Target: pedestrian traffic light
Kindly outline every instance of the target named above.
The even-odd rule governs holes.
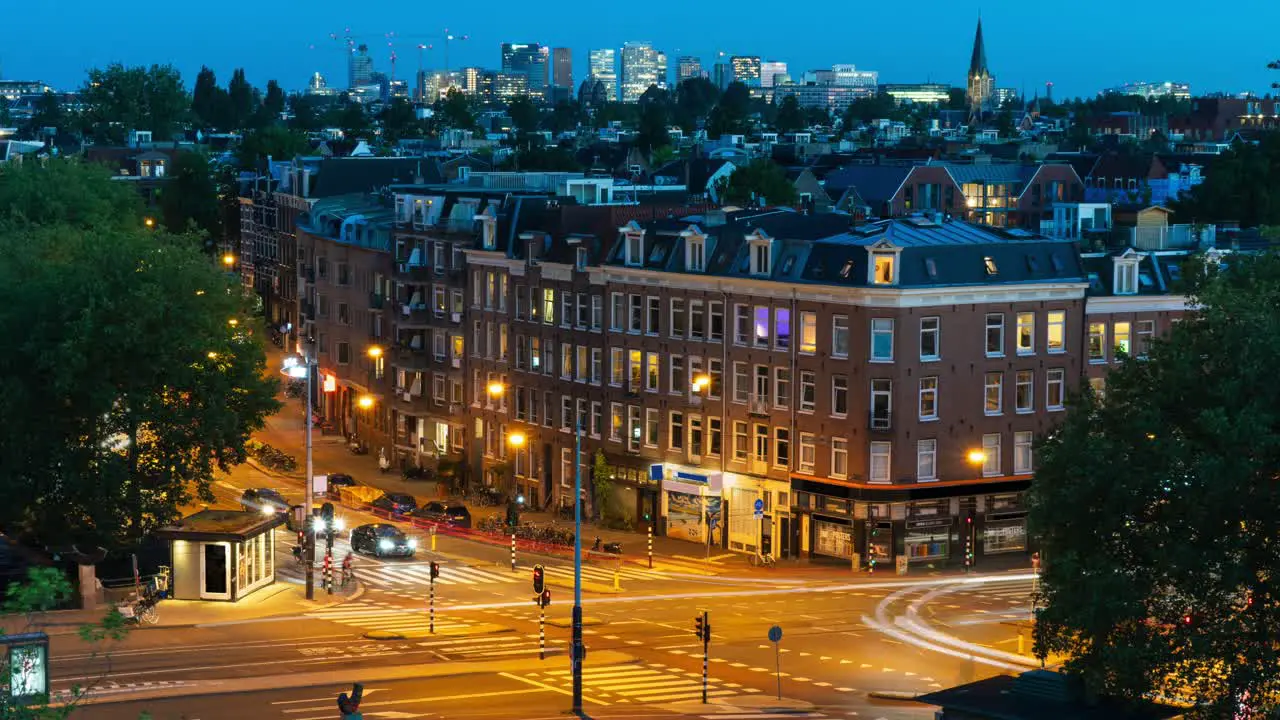
[[[439,563],[436,561],[430,561],[430,579],[433,580],[437,579],[439,576]]]
[[[533,590],[536,594],[540,594],[544,592],[545,583],[544,574],[544,565],[538,564],[533,567]]]
[[[540,596],[540,607],[544,608],[549,606],[551,603],[551,593],[549,589],[543,589]]]
[[[971,510],[966,517],[965,521],[964,544],[964,567],[967,569],[973,567],[975,558],[974,547],[975,542],[974,531],[974,514]]]

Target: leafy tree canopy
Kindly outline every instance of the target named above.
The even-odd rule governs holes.
[[[112,228],[137,229],[142,227],[143,211],[141,199],[136,190],[125,183],[111,182],[109,170],[101,165],[68,159],[45,163],[42,167],[32,162],[30,170],[18,164],[0,165],[0,233],[7,228],[61,224],[84,230]]]
[[[539,111],[528,96],[521,95],[513,98],[507,107],[507,112],[518,135],[526,135],[537,130],[539,119]]]
[[[805,111],[800,107],[797,97],[793,95],[787,95],[778,106],[777,113],[773,123],[775,129],[780,133],[793,133],[804,129],[807,125]]]
[[[1271,132],[1264,135],[1258,144],[1238,143],[1213,159],[1205,171],[1205,180],[1171,205],[1176,210],[1178,222],[1212,222],[1226,220],[1238,220],[1242,227],[1280,224],[1280,133]]]
[[[221,237],[222,226],[217,187],[211,167],[206,156],[196,152],[183,152],[178,155],[170,172],[170,178],[163,188],[159,199],[165,227],[172,233],[193,232],[202,237],[201,247],[210,248],[214,239]]]
[[[435,105],[435,111],[440,123],[449,128],[464,130],[476,129],[476,122],[470,106],[470,101],[466,94],[456,88],[450,87],[444,98],[437,101]]]
[[[745,205],[757,202],[775,206],[793,205],[798,198],[794,185],[786,178],[784,169],[768,158],[757,158],[742,166],[738,166],[729,176],[724,186],[723,201],[728,204]]]
[[[1229,271],[1189,267],[1190,295],[1201,310],[1174,326],[1167,340],[1154,343],[1146,360],[1125,360],[1109,374],[1103,397],[1087,391],[1068,409],[1064,422],[1037,446],[1039,470],[1031,491],[1030,529],[1038,539],[1045,559],[1042,588],[1045,603],[1036,626],[1036,652],[1069,656],[1065,666],[1095,692],[1135,699],[1153,691],[1189,696],[1205,704],[1206,717],[1231,717],[1244,696],[1259,713],[1250,717],[1272,717],[1280,694],[1280,658],[1275,629],[1280,626],[1280,482],[1280,389],[1273,381],[1280,332],[1276,332],[1280,302],[1280,256],[1232,256]]]
[[[245,133],[237,149],[237,159],[240,166],[246,168],[261,167],[268,157],[277,160],[289,160],[300,154],[304,154],[309,148],[307,137],[301,132],[277,125],[272,125]]]
[[[190,103],[179,72],[170,65],[128,67],[115,62],[104,69],[95,68],[89,71],[88,79],[80,90],[80,97],[85,106],[85,123],[95,141],[105,144],[124,144],[128,130],[151,130],[156,141],[171,140],[190,108]]]

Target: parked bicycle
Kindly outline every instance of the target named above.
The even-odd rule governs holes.
[[[156,607],[159,597],[152,585],[148,584],[132,594],[122,603],[117,605],[117,611],[122,615],[126,622],[141,624],[158,624],[158,614]]]
[[[771,568],[775,566],[775,560],[771,553],[763,553],[749,556],[749,561],[752,566],[761,567],[767,567]]]

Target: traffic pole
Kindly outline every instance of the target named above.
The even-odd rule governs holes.
[[[708,678],[709,672],[708,668],[709,644],[711,634],[710,630],[708,612],[704,610],[703,615],[703,620],[704,634],[703,638],[704,648],[702,676],[702,703],[707,705],[708,699]]]
[[[511,560],[511,569],[514,573],[517,569],[516,556],[516,534],[512,531],[511,538],[511,544],[510,548]]]
[[[333,594],[332,571],[332,558],[331,553],[327,552],[324,558],[322,582],[325,586],[328,593]]]
[[[430,580],[429,609],[429,633],[434,635],[434,585],[435,579],[433,576]]]
[[[540,596],[538,600],[540,608],[539,633],[539,654],[540,660],[545,660],[545,604]]]
[[[647,527],[647,543],[648,565],[649,569],[653,569],[653,528],[651,522]]]

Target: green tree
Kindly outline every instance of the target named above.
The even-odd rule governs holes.
[[[1236,220],[1244,227],[1280,224],[1280,133],[1270,132],[1262,136],[1257,144],[1238,143],[1213,159],[1205,170],[1205,180],[1171,204],[1179,222],[1209,222],[1225,220]]]
[[[65,605],[72,596],[73,588],[61,569],[40,567],[28,569],[25,581],[10,583],[6,589],[8,596],[1,611],[11,616],[23,616],[23,626],[12,628],[20,632],[38,632],[47,628],[47,613]],[[67,693],[54,698],[44,695],[28,699],[21,704],[13,702],[8,693],[0,694],[0,717],[9,720],[66,720],[81,706],[88,692],[103,678],[98,676],[92,683],[76,685]],[[91,657],[109,662],[111,649],[128,635],[128,629],[121,614],[113,608],[98,621],[81,625],[77,630],[80,641],[89,647]]]
[[[0,380],[9,391],[0,394],[0,414],[24,420],[0,428],[0,526],[16,529],[43,543],[91,542],[110,548],[133,543],[158,526],[172,522],[195,496],[212,502],[213,472],[244,461],[246,440],[276,408],[276,381],[267,373],[260,334],[250,334],[250,309],[239,284],[198,251],[193,237],[141,229],[134,206],[120,210],[112,181],[67,159],[45,164],[6,165],[0,173],[0,244],[0,331],[18,339],[0,359]],[[14,210],[12,201],[27,202],[38,187],[50,205],[38,219]],[[76,189],[31,176],[58,172],[80,181]],[[69,288],[75,288],[75,301],[48,302]]]
[[[30,138],[39,137],[41,132],[46,128],[54,128],[58,131],[66,131],[68,118],[57,96],[47,90],[35,101],[31,117],[27,120],[24,136]]]
[[[201,238],[200,246],[211,251],[214,241],[222,236],[221,211],[217,184],[207,157],[199,152],[183,152],[178,155],[170,172],[170,178],[161,191],[159,202],[165,227],[172,233],[194,232]]]
[[[1007,106],[997,113],[995,119],[995,128],[1000,138],[1009,138],[1014,137],[1017,133],[1013,113]]]
[[[219,86],[214,71],[205,65],[198,73],[192,94],[191,111],[198,126],[208,129],[220,129],[226,127],[228,107],[226,91]]]
[[[774,123],[775,130],[780,133],[792,133],[800,131],[806,127],[806,119],[805,114],[794,94],[785,97],[779,105]]]
[[[1280,650],[1274,641],[1280,622],[1280,540],[1280,485],[1275,481],[1280,458],[1280,390],[1272,380],[1280,333],[1258,330],[1274,326],[1280,304],[1280,256],[1232,255],[1230,269],[1220,272],[1211,264],[1183,271],[1195,312],[1173,327],[1166,341],[1155,341],[1144,360],[1124,359],[1109,375],[1101,397],[1086,389],[1054,431],[1038,445],[1037,478],[1031,489],[1030,530],[1038,540],[1045,562],[1041,587],[1045,604],[1035,628],[1037,653],[1067,656],[1066,670],[1082,678],[1089,690],[1135,700],[1153,691],[1190,697],[1202,705],[1204,717],[1232,718],[1246,696],[1254,717],[1274,717],[1280,697]]]
[[[238,163],[243,168],[260,168],[268,157],[280,160],[289,160],[308,151],[309,145],[306,136],[297,131],[277,125],[272,125],[248,132],[243,137],[236,150]]]
[[[383,142],[388,145],[394,145],[404,138],[422,137],[422,128],[416,117],[413,106],[404,98],[395,98],[381,110],[378,116],[381,125]]]
[[[647,154],[653,150],[670,144],[669,128],[671,123],[670,114],[671,99],[667,92],[654,86],[647,89],[638,102],[640,115],[635,143],[640,151]]]
[[[318,96],[300,95],[295,95],[289,100],[289,105],[292,112],[292,116],[288,123],[290,129],[299,132],[313,132],[322,129],[324,125],[323,118],[326,108],[322,107],[327,101],[323,98]]]
[[[435,111],[440,121],[445,127],[463,130],[471,130],[477,127],[468,96],[456,88],[451,87],[443,98],[436,103]]]
[[[507,107],[507,112],[518,137],[523,137],[537,130],[539,119],[538,109],[528,96],[521,95],[512,99]]]
[[[256,89],[248,82],[243,68],[237,68],[234,72],[227,88],[228,120],[229,125],[226,129],[234,131],[246,129],[251,126],[251,121],[258,109],[259,103]]]
[[[284,92],[276,80],[268,80],[265,95],[263,99],[262,106],[263,111],[268,114],[273,123],[285,110],[286,106],[286,100]]]
[[[719,99],[720,91],[711,81],[705,78],[698,77],[684,80],[677,85],[672,119],[687,133],[691,133],[707,121],[708,115]]]
[[[707,118],[707,128],[708,136],[718,138],[726,134],[745,134],[749,129],[748,115],[752,106],[749,91],[743,83],[735,81],[728,86]]]
[[[153,65],[149,68],[125,66],[116,62],[104,69],[95,68],[89,71],[88,78],[80,91],[80,98],[85,107],[84,118],[88,131],[96,142],[107,144],[122,144],[129,130],[151,130],[156,141],[170,140],[188,113],[191,105],[178,71],[170,65]]]
[[[12,122],[13,120],[8,99],[0,98],[0,127],[11,127]]]
[[[947,109],[954,110],[964,110],[968,109],[967,93],[965,88],[961,87],[953,87],[948,92]]]
[[[785,206],[794,205],[798,198],[794,185],[787,179],[783,168],[767,158],[757,158],[742,166],[736,167],[723,186],[722,201],[727,204],[743,205],[755,202],[759,202],[774,206]]]
[[[143,227],[143,206],[139,194],[125,183],[112,182],[110,172],[106,167],[73,159],[61,159],[46,164],[39,170],[21,168],[15,164],[0,165],[0,231],[9,226],[28,225],[50,226],[67,225],[79,230],[106,229],[139,229]]]
[[[577,129],[584,120],[585,116],[580,106],[575,103],[561,101],[555,105],[544,122],[544,127],[556,135]]]
[[[363,106],[359,103],[348,99],[336,107],[333,120],[329,125],[336,125],[342,132],[346,139],[354,142],[359,139],[366,139],[371,129],[370,119]]]

